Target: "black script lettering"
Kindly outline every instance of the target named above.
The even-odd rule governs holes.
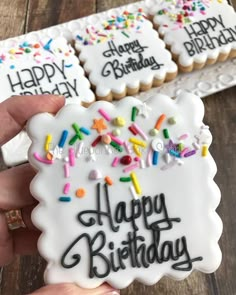
[[[87,210],[83,211],[78,214],[78,219],[83,225],[88,227],[93,226],[96,222],[95,218],[90,216],[91,215],[95,215],[95,217],[97,217],[97,224],[99,225],[103,225],[102,217],[107,217],[110,226],[112,230],[112,231],[116,232],[119,230],[119,226],[115,226],[113,220],[111,210],[109,197],[108,192],[107,184],[104,185],[105,193],[106,211],[102,211],[101,208],[101,197],[100,188],[101,184],[99,182],[97,185],[96,195],[97,203],[97,209],[95,210]],[[84,215],[89,216],[89,220],[87,221],[83,220]]]
[[[150,67],[152,71],[153,70],[159,70],[165,64],[160,64],[156,61],[154,57],[144,58],[142,54],[140,53],[139,52],[138,59],[137,61],[136,59],[130,57],[126,62],[125,64],[120,62],[118,59],[113,60],[106,63],[103,68],[101,74],[103,77],[107,77],[111,75],[112,75],[116,78],[114,79],[119,79],[126,75],[130,74],[132,72],[140,71],[144,68]]]
[[[120,57],[124,54],[126,53],[130,55],[133,53],[140,53],[144,52],[146,48],[149,48],[146,46],[142,46],[139,42],[139,40],[134,40],[134,41],[121,45],[115,46],[117,45],[113,42],[115,41],[109,41],[108,44],[109,49],[104,52],[103,51],[103,56],[108,58],[113,56],[117,55]]]

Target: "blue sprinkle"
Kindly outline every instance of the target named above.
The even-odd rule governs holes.
[[[84,127],[82,127],[81,126],[80,131],[86,135],[90,135],[91,134],[90,130]]]
[[[50,46],[53,40],[54,39],[50,39],[47,43],[48,44],[45,44],[43,48],[46,50],[50,50]]]
[[[68,136],[68,132],[69,133],[67,130],[64,130],[60,139],[59,144],[58,143],[59,148],[63,148],[65,144],[66,140]]]
[[[159,164],[158,163],[158,161],[159,153],[157,151],[154,151],[153,154],[152,164],[155,165]]]
[[[69,68],[73,66],[73,64],[69,64],[64,66],[67,68]]]
[[[11,64],[10,69],[15,69],[15,67],[16,66],[12,65]]]
[[[178,158],[180,158],[181,157],[179,152],[178,152],[174,150],[169,150],[169,154]]]
[[[81,41],[84,39],[79,35],[75,36]]]
[[[58,200],[61,202],[70,202],[71,201],[71,197],[63,196],[61,196],[61,198],[60,196]]]

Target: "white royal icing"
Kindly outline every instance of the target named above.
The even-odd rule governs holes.
[[[63,95],[67,98],[67,103],[82,103],[80,102],[90,103],[94,101],[94,95],[90,89],[90,82],[84,77],[84,72],[74,52],[74,50],[63,37],[50,38],[41,36],[41,38],[37,38],[32,41],[30,37],[23,40],[12,39],[4,43],[4,47],[0,47],[0,74],[1,102],[13,95],[50,94]]]
[[[96,24],[95,28],[90,26],[85,30],[76,32],[75,37],[76,41],[75,46],[80,53],[79,58],[84,64],[84,69],[89,75],[89,80],[96,88],[96,94],[100,97],[106,97],[112,92],[118,94],[123,93],[127,88],[137,88],[142,84],[147,85],[152,83],[153,79],[165,80],[167,74],[173,74],[177,73],[177,66],[171,59],[171,55],[165,48],[164,42],[160,39],[149,21],[143,18],[142,21],[138,20],[134,21],[134,25],[130,27],[122,29],[107,30],[100,24]],[[88,44],[84,44],[87,37]],[[96,38],[100,39],[98,44]],[[137,14],[131,14],[136,17]]]
[[[93,288],[106,281],[116,288],[124,288],[136,280],[148,285],[156,283],[162,276],[167,275],[175,279],[185,279],[194,269],[209,273],[215,271],[221,262],[221,253],[218,243],[222,230],[222,223],[215,210],[220,200],[220,192],[213,179],[216,172],[216,165],[211,155],[207,151],[212,139],[208,127],[203,124],[204,107],[200,98],[192,94],[182,93],[174,100],[164,95],[157,94],[145,104],[131,97],[123,99],[116,105],[103,101],[96,102],[87,109],[81,106],[77,108],[67,105],[54,117],[49,114],[40,114],[33,117],[28,124],[27,129],[33,142],[29,152],[29,160],[38,172],[30,187],[32,194],[40,202],[32,214],[33,223],[43,232],[38,243],[39,252],[49,262],[44,277],[47,283],[74,282],[85,288]],[[108,137],[104,137],[95,145],[98,136],[112,133],[114,129],[120,129],[120,135],[115,137],[123,151],[116,150],[113,146],[104,144]],[[136,158],[130,138],[136,138],[136,144],[147,145],[141,148],[140,163]],[[82,199],[75,196],[79,188],[85,190],[85,195]],[[121,182],[120,177],[129,177],[131,173],[135,181]],[[135,137],[128,128],[132,125],[140,130]],[[48,149],[53,157],[53,163],[45,157]],[[67,144],[76,136],[80,136],[73,145]],[[104,186],[105,178],[107,182],[113,181],[112,185]],[[99,207],[98,196],[99,185],[101,201]],[[89,135],[81,134],[83,127]],[[186,157],[187,151],[195,155]],[[131,165],[134,169],[124,173]],[[105,187],[109,190],[106,200]],[[128,165],[121,164],[120,158]],[[135,112],[140,109],[140,113]]]
[[[164,35],[164,40],[167,45],[171,47],[171,52],[178,56],[178,62],[185,67],[191,66],[194,62],[199,64],[206,63],[207,59],[217,60],[220,54],[227,55],[233,50],[236,50],[236,14],[232,6],[231,6],[225,1],[215,0],[197,1],[193,0],[189,1],[179,0],[173,0],[169,1],[165,0],[159,1],[153,1],[147,0],[146,3],[149,9],[149,14],[153,16],[153,23],[158,26],[158,30],[161,35]],[[185,12],[189,15],[183,17],[186,21],[177,21],[179,14]],[[189,5],[190,10],[182,8]],[[194,12],[192,9],[194,4],[196,8]]]

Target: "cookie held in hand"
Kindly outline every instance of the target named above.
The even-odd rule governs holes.
[[[194,269],[209,273],[217,269],[221,261],[221,253],[218,243],[222,230],[222,223],[215,210],[220,200],[220,192],[213,179],[216,172],[216,165],[208,150],[212,140],[211,134],[207,126],[203,124],[204,107],[200,98],[192,94],[182,93],[175,100],[163,95],[156,95],[144,103],[132,97],[125,98],[115,105],[104,101],[96,102],[87,109],[81,106],[77,108],[67,105],[54,117],[47,113],[34,116],[30,121],[27,129],[33,143],[29,151],[29,161],[38,172],[31,184],[31,192],[39,202],[32,216],[34,224],[43,232],[38,243],[39,252],[49,262],[44,276],[47,283],[73,282],[85,288],[93,288],[106,281],[116,288],[124,288],[136,280],[148,285],[156,283],[162,276],[167,275],[177,280],[186,278]]]

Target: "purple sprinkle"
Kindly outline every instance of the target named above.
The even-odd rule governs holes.
[[[195,154],[196,154],[196,150],[191,150],[193,151],[190,151],[184,154],[184,157],[189,157]]]

